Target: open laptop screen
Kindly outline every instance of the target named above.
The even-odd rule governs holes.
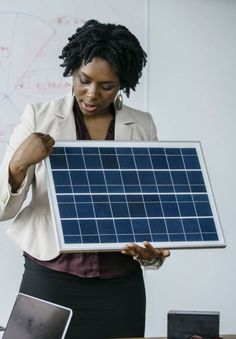
[[[59,305],[47,302],[43,300],[19,293],[14,304],[6,329],[2,339],[62,339],[64,338],[70,322],[72,314],[72,310]]]

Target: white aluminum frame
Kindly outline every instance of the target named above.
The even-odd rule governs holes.
[[[85,141],[77,140],[75,141],[59,141],[55,143],[56,147],[133,147],[147,147],[152,148],[159,147],[168,148],[166,147],[177,148],[195,148],[197,153],[209,200],[212,211],[219,240],[217,241],[204,241],[164,242],[150,242],[156,248],[168,248],[172,249],[191,248],[206,248],[225,247],[226,245],[216,205],[205,162],[201,145],[199,141],[118,141]],[[45,160],[48,185],[48,191],[51,210],[53,219],[53,223],[59,252],[75,252],[108,251],[119,251],[124,248],[124,243],[90,243],[67,244],[64,242],[64,238],[61,223],[52,174],[49,158],[47,157]],[[191,194],[191,192],[186,192],[186,194]],[[142,242],[137,244],[142,245]]]

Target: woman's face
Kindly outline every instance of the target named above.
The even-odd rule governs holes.
[[[74,94],[81,111],[85,115],[94,115],[105,114],[109,112],[109,106],[114,100],[119,90],[120,86],[120,81],[117,74],[114,71],[108,62],[103,59],[99,58],[93,58],[92,61],[85,65],[83,63],[73,74],[73,82]]]

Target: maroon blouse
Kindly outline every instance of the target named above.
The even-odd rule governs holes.
[[[59,271],[68,273],[86,278],[98,277],[106,279],[107,278],[112,278],[122,276],[140,269],[140,264],[135,260],[133,260],[132,256],[125,255],[119,252],[99,252],[95,253],[63,253],[53,260],[47,261],[42,261],[34,258],[25,252],[25,255],[43,266]],[[83,115],[80,110],[79,107],[75,99],[73,108],[76,126],[77,140],[91,140],[91,139],[83,119]],[[112,106],[114,116],[108,129],[106,140],[114,140],[115,111]]]

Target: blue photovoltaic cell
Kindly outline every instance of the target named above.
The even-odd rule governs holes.
[[[153,242],[182,243],[219,241],[219,239],[207,190],[197,152],[194,147],[106,147],[68,146],[65,142],[65,147],[55,146],[49,158],[53,183],[55,190],[55,195],[63,236],[64,244],[120,243],[149,241]]]

